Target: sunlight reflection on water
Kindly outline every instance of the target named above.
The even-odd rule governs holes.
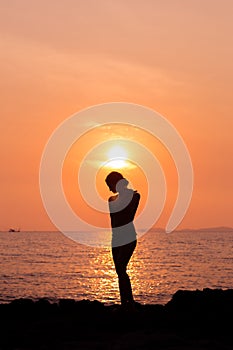
[[[59,233],[51,232],[6,233],[0,233],[0,252],[1,256],[0,289],[1,301],[5,302],[20,297],[29,297],[34,298],[47,297],[53,300],[61,298],[68,298],[97,300],[108,303],[119,302],[118,282],[113,263],[110,248],[94,248],[78,244]],[[232,288],[233,256],[233,234],[229,232],[192,232],[175,232],[171,234],[151,232],[140,238],[136,249],[128,266],[128,270],[131,278],[135,299],[142,303],[166,303],[178,289],[202,289],[207,287],[212,288]]]

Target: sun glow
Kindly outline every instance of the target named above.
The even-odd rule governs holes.
[[[105,164],[105,167],[113,169],[120,169],[125,168],[130,166],[130,163],[129,162],[125,160],[120,158],[121,159],[117,159],[111,160]]]
[[[130,164],[128,160],[127,161],[128,155],[128,154],[125,148],[124,148],[121,146],[117,145],[110,148],[107,153],[108,160],[105,166],[112,169],[120,169],[125,168],[130,166]]]
[[[107,155],[109,159],[110,160],[117,158],[126,159],[127,159],[128,155],[127,151],[121,146],[117,145],[112,147],[111,147],[109,151],[108,149]]]

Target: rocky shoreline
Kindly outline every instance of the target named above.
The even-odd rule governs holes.
[[[233,349],[233,336],[232,332],[233,316],[233,290],[209,289],[203,290],[189,291],[181,290],[177,291],[166,305],[137,305],[135,310],[123,310],[120,305],[107,306],[97,301],[62,299],[57,303],[50,303],[46,298],[35,301],[28,299],[17,299],[8,304],[0,304],[0,317],[1,327],[0,350],[18,350],[31,349],[40,350],[55,349],[59,350],[90,349],[170,349],[199,349],[228,350]]]

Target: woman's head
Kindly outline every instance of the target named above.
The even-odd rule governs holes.
[[[127,187],[128,183],[128,182],[123,176],[121,173],[114,171],[110,173],[109,173],[105,180],[110,190],[111,191],[115,193],[118,192],[123,189]]]

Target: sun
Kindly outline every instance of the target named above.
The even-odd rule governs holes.
[[[126,149],[121,146],[117,145],[116,145],[114,146],[113,146],[108,150],[107,155],[109,159],[110,160],[116,158],[118,158],[127,159],[128,155],[128,154],[126,150]]]
[[[107,167],[113,169],[120,169],[128,167],[128,162],[123,159],[113,159],[115,160],[110,160],[110,161],[106,163],[105,167]]]
[[[127,168],[129,167],[128,154],[127,150],[121,146],[117,145],[116,145],[112,147],[107,151],[107,156],[108,160],[105,166],[112,169],[118,169]]]

